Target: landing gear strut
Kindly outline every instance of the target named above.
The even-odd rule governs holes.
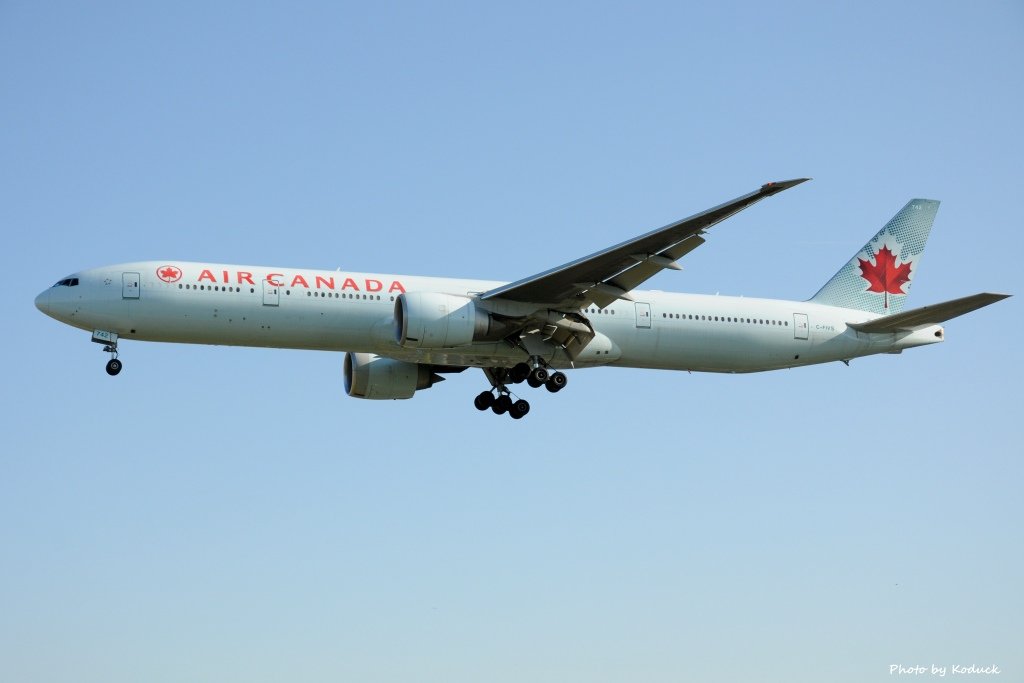
[[[123,367],[122,363],[118,358],[118,334],[101,330],[94,330],[91,341],[103,344],[103,351],[111,354],[111,358],[107,363],[105,367],[107,374],[111,376],[115,376],[120,373]]]

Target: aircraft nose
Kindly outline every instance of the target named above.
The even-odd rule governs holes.
[[[35,299],[35,304],[36,308],[45,314],[50,315],[50,290],[48,289],[38,295]]]

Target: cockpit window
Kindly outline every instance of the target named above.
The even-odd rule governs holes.
[[[79,278],[67,278],[55,283],[56,284],[52,287],[68,286],[70,287],[79,285]]]

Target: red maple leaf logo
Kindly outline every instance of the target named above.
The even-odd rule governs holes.
[[[910,281],[911,263],[907,262],[897,266],[895,254],[884,245],[876,254],[874,263],[858,258],[862,277],[870,284],[866,291],[879,293],[883,293],[885,297],[885,308],[888,308],[888,294],[906,294],[902,287]]]
[[[182,275],[182,271],[176,267],[167,265],[157,269],[157,276],[163,281],[170,283],[174,282],[180,279]]]

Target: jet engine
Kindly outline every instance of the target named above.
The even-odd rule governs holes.
[[[396,299],[394,315],[396,340],[402,347],[431,349],[463,346],[478,341],[497,341],[517,330],[515,320],[495,315],[480,309],[471,297],[432,292],[408,292],[402,294]]]
[[[374,354],[347,352],[344,361],[344,385],[346,393],[352,397],[367,399],[407,399],[412,397],[417,390],[429,388],[436,382],[443,381],[443,377],[433,373],[430,366],[422,365],[381,357]]]

